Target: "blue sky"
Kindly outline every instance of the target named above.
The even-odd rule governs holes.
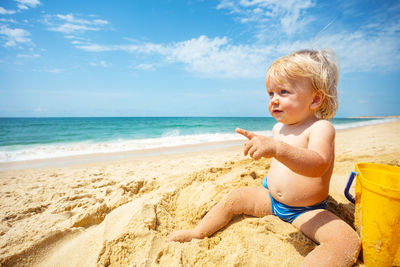
[[[339,117],[375,115],[400,115],[400,1],[348,1],[240,0],[202,1],[198,0],[178,1],[113,1],[99,0],[93,1],[59,0],[55,1],[37,0],[1,0],[0,8],[0,117],[77,116],[268,116],[264,74],[268,66],[276,58],[299,49],[309,48],[318,49],[328,47],[335,50],[340,61],[341,76],[339,82]]]

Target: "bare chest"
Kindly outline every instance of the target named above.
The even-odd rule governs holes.
[[[296,135],[294,134],[285,134],[287,135],[281,134],[277,134],[275,137],[276,140],[282,141],[290,145],[297,147],[303,148],[307,148],[308,147],[309,139],[309,135],[307,132],[303,132],[301,133]]]

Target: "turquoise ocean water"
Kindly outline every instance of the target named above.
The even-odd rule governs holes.
[[[243,117],[123,117],[98,118],[0,118],[0,163],[11,162],[97,153],[104,153],[130,151],[153,148],[174,147],[185,145],[227,141],[244,140],[242,136],[235,133],[235,128],[239,127],[244,129],[271,136],[271,130],[276,121],[272,118],[266,117],[257,117],[253,118]],[[376,119],[360,119],[338,118],[332,121],[336,129],[343,129],[379,123],[388,120]]]

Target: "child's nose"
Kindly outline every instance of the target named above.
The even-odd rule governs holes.
[[[274,96],[271,100],[271,104],[279,104],[279,100],[278,96]]]

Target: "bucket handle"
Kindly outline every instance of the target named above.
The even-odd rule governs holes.
[[[355,204],[355,198],[351,195],[349,191],[352,183],[354,179],[355,176],[359,174],[358,173],[353,171],[354,172],[351,172],[350,176],[347,182],[347,184],[345,188],[344,193],[347,199],[354,204]]]

